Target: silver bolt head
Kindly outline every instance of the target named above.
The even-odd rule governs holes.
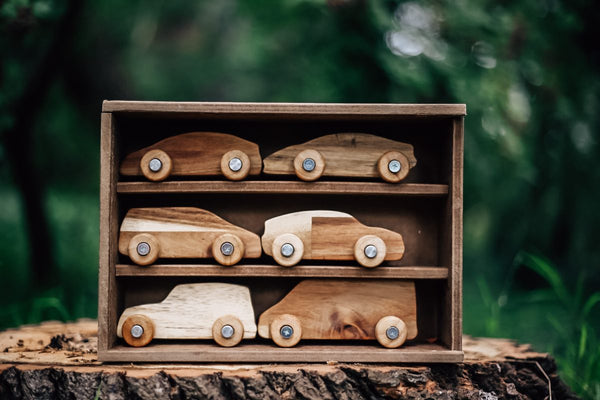
[[[376,257],[378,252],[376,246],[372,245],[367,245],[364,249],[364,253],[367,258],[372,259]]]
[[[399,329],[395,326],[391,326],[386,329],[386,335],[388,339],[393,340],[397,339],[399,336]]]
[[[232,326],[227,324],[228,325],[224,325],[221,329],[221,334],[223,338],[228,339],[232,337],[234,335],[235,331],[235,330]]]
[[[162,168],[162,164],[161,160],[157,158],[154,158],[149,161],[149,169],[153,172],[157,172],[161,170]]]
[[[220,247],[220,249],[223,255],[225,256],[229,256],[233,254],[234,250],[234,245],[230,242],[224,242]]]
[[[241,159],[237,157],[233,157],[235,158],[230,159],[228,164],[231,171],[236,172],[240,171],[243,165],[243,163]]]
[[[143,335],[144,331],[143,327],[140,325],[136,324],[132,326],[130,332],[132,337],[138,339],[136,338],[140,338]]]
[[[281,247],[281,255],[285,257],[291,257],[293,254],[295,250],[294,246],[292,244],[288,243],[284,243]]]
[[[141,256],[146,256],[150,253],[151,249],[150,245],[146,242],[139,242],[136,248],[137,253]]]
[[[294,333],[294,329],[289,325],[283,325],[280,330],[280,333],[283,339],[288,339],[292,337]]]
[[[394,159],[388,162],[388,170],[392,173],[396,174],[397,173],[401,170],[401,165],[400,161]]]
[[[305,160],[304,158],[302,165],[303,169],[307,172],[311,172],[315,169],[316,165],[316,163],[314,159],[310,158],[306,158]]]

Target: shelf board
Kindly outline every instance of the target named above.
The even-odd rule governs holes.
[[[448,196],[448,184],[415,184],[411,183],[397,184],[392,184],[381,182],[356,182],[334,181],[311,182],[289,181],[243,181],[239,182],[225,181],[168,181],[166,182],[117,182],[117,192],[124,194],[153,193],[209,193],[218,194],[233,193],[256,194],[311,194],[396,195],[423,196]]]
[[[307,266],[303,265],[291,267],[284,267],[277,265],[238,265],[227,267],[216,264],[212,265],[158,264],[146,267],[124,264],[116,264],[116,276],[206,276],[229,277],[244,276],[267,277],[329,277],[352,278],[364,278],[425,279],[447,279],[449,270],[445,267],[405,266],[367,268],[352,266]]]
[[[190,343],[152,343],[145,347],[136,348],[120,345],[115,346],[108,350],[98,352],[98,359],[103,362],[297,362],[326,362],[330,361],[345,362],[366,362],[389,363],[401,362],[414,363],[450,363],[463,361],[463,352],[459,350],[451,350],[439,344],[420,343],[416,344],[408,344],[396,349],[386,349],[373,342],[366,344],[333,344],[329,341],[325,344],[304,344],[300,342],[297,346],[290,348],[280,348],[269,342],[262,344],[241,342],[238,346],[229,348],[221,347],[211,342],[200,343],[195,341]]]

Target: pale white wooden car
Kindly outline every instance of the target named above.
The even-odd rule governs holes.
[[[177,285],[162,302],[135,306],[127,308],[120,317],[117,328],[117,336],[123,338],[127,344],[137,347],[147,345],[153,339],[214,339],[219,345],[227,347],[235,346],[243,339],[251,339],[256,337],[257,328],[249,290],[246,286],[224,283],[195,283]]]

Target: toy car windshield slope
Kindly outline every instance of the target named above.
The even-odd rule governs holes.
[[[258,325],[259,337],[270,338],[279,346],[290,347],[298,343],[300,339],[323,339],[336,340],[340,339],[369,340],[377,339],[382,346],[392,348],[401,346],[406,340],[414,339],[417,334],[416,299],[414,281],[367,280],[363,281],[334,279],[326,280],[303,280],[279,302],[260,315]]]
[[[324,176],[355,177],[362,177],[366,178],[379,177],[388,182],[395,183],[404,179],[417,162],[414,154],[412,145],[364,133],[340,133],[320,137],[301,144],[289,146],[270,155],[264,159],[264,169],[265,174],[286,175],[296,174],[301,180],[312,181]]]
[[[121,225],[119,240],[119,252],[130,257],[132,261],[139,265],[148,265],[153,263],[159,258],[205,258],[212,257],[222,265],[234,265],[243,258],[257,258],[261,256],[261,248],[259,236],[254,233],[230,223],[210,212],[202,209],[191,207],[165,207],[163,208],[133,208],[128,211]]]
[[[349,214],[337,211],[315,210],[298,212],[283,215],[267,220],[262,238],[262,246],[265,253],[272,256],[279,265],[286,266],[292,266],[298,263],[301,259],[314,260],[355,260],[361,265],[367,267],[376,267],[385,260],[400,260],[404,253],[404,243],[401,234],[383,228],[366,226],[362,224]]]
[[[191,132],[167,138],[156,143],[127,155],[122,161],[120,167],[120,173],[125,176],[143,176],[152,181],[161,181],[170,176],[209,176],[222,175],[231,180],[240,180],[249,175],[259,175],[263,166],[258,145],[230,134],[210,132]]]
[[[255,338],[257,329],[249,291],[247,287],[232,284],[220,283],[197,283],[177,285],[161,303],[147,304],[127,308],[120,317],[117,328],[117,336],[123,338],[129,345],[138,347],[147,345],[153,339],[213,339],[222,346],[228,347],[236,345],[243,339]]]

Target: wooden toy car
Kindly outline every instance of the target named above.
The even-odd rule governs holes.
[[[283,298],[280,302],[268,309],[259,316],[258,333],[261,338],[270,338],[280,347],[291,347],[297,344],[300,339],[328,339],[377,340],[383,347],[394,348],[399,347],[408,339],[413,339],[417,336],[416,299],[414,281],[373,280],[352,280],[330,279],[303,280]]]
[[[128,211],[121,225],[118,245],[120,254],[129,256],[132,261],[139,265],[148,265],[153,263],[159,258],[204,258],[213,257],[220,264],[229,266],[238,263],[242,258],[257,258],[261,256],[261,248],[259,236],[254,233],[232,224],[210,212],[199,208],[189,207],[165,207],[163,208],[133,208]]]
[[[137,347],[148,345],[152,339],[213,339],[220,345],[226,347],[236,346],[242,339],[255,338],[257,329],[249,291],[247,287],[233,284],[221,283],[196,283],[176,285],[161,303],[139,305],[128,308],[123,312],[118,322],[117,331],[117,336],[123,338],[127,344]]]
[[[298,263],[301,259],[316,260],[355,260],[364,267],[376,267],[385,260],[400,260],[404,253],[404,242],[401,234],[382,228],[365,226],[349,214],[336,211],[316,210],[291,213],[272,218],[265,222],[265,229],[262,238],[262,246],[265,253],[272,256],[279,265],[286,266],[292,266]]]
[[[294,173],[301,179],[307,181],[313,181],[323,176],[356,177],[380,177],[385,181],[395,183],[405,179],[410,169],[416,165],[417,161],[413,153],[412,145],[364,133],[340,133],[323,136],[304,143],[287,147],[272,154],[264,159],[264,173],[269,174],[289,175]]]
[[[171,175],[178,176],[211,176],[223,174],[229,180],[240,180],[245,178],[249,175],[257,175],[261,173],[262,163],[258,145],[230,134],[210,132],[191,132],[167,138],[126,156],[120,164],[120,173],[125,176],[143,176],[152,181],[162,181]]]

